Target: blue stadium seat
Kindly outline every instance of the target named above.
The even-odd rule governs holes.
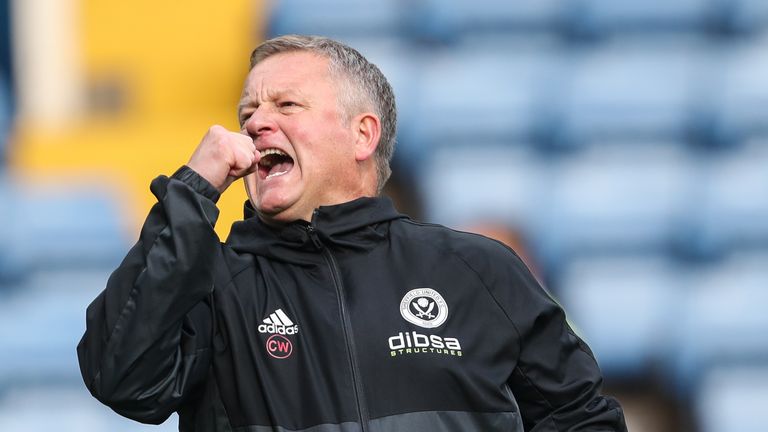
[[[425,38],[448,42],[452,42],[468,36],[479,35],[498,36],[510,33],[525,34],[536,32],[557,32],[563,21],[566,3],[561,0],[476,0],[472,1],[462,0],[457,1],[423,0],[425,12],[416,30]]]
[[[725,146],[741,143],[755,135],[768,136],[768,87],[768,83],[765,78],[768,74],[768,42],[764,39],[743,43],[726,45],[720,52],[717,63],[718,79],[712,93],[711,101],[713,121],[712,127],[715,143]]]
[[[514,146],[503,143],[495,145],[479,142],[469,142],[466,146],[441,147],[435,150],[421,166],[420,172],[425,211],[428,220],[456,227],[461,227],[480,222],[506,222],[519,229],[527,231],[530,223],[538,214],[546,174],[545,163],[525,145]]]
[[[0,289],[5,281],[16,279],[18,273],[14,264],[11,260],[12,250],[12,234],[14,230],[12,214],[12,209],[16,200],[16,194],[13,185],[4,169],[0,169]]]
[[[736,33],[745,34],[756,33],[768,27],[768,3],[763,0],[713,0],[717,5],[717,16],[721,18],[721,25],[725,31]]]
[[[400,37],[407,28],[407,14],[411,8],[405,7],[397,0],[288,0],[286,1],[271,1],[271,13],[267,28],[268,37],[294,33],[323,35],[336,38],[353,37]]]
[[[674,338],[668,361],[668,368],[680,393],[686,395],[697,390],[702,378],[707,371],[720,364],[732,362],[763,361],[768,358],[768,315],[764,310],[768,300],[768,248],[760,250],[733,251],[727,258],[715,263],[706,263],[688,272],[688,286],[680,302],[676,306],[676,318],[669,332]]]
[[[175,414],[160,426],[143,424],[123,418],[90,396],[82,384],[66,386],[52,384],[10,388],[0,395],[0,430],[7,432],[46,432],[50,431],[65,432],[101,432],[105,431],[128,432],[169,432],[178,430],[178,418]]]
[[[11,228],[8,259],[19,269],[30,271],[41,268],[59,268],[69,266],[117,266],[129,246],[124,227],[125,220],[121,215],[116,200],[107,189],[91,186],[86,187],[53,185],[46,188],[38,188],[25,191],[17,190],[16,199],[10,207]]]
[[[622,144],[613,142],[600,145],[592,145],[579,152],[551,160],[549,178],[544,190],[549,191],[544,200],[543,208],[548,210],[538,216],[535,238],[540,255],[552,267],[569,256],[589,251],[633,251],[664,250],[675,245],[679,230],[684,227],[695,173],[695,160],[687,149],[679,143],[640,141]]]
[[[38,271],[32,274],[14,290],[4,294],[0,303],[0,337],[3,347],[0,351],[0,387],[11,384],[58,382],[77,383],[81,380],[75,352],[75,348],[85,329],[85,309],[104,287],[111,269],[89,270]]]
[[[2,308],[6,315],[0,321],[9,327],[1,330],[4,347],[0,359],[0,382],[61,380],[76,382],[78,368],[73,349],[76,345],[79,337],[75,331],[65,335],[66,329],[72,329],[73,319],[83,322],[83,310],[75,311],[70,304],[63,302],[70,293],[59,293],[51,296],[52,300],[58,303],[63,301],[62,305],[46,303],[37,309],[20,301],[9,300],[7,305]],[[7,306],[20,306],[17,311],[9,311]],[[75,327],[82,332],[81,326]]]
[[[707,158],[701,172],[699,204],[692,213],[691,221],[695,234],[693,246],[696,255],[711,256],[721,250],[738,247],[768,246],[768,167],[768,136],[761,141],[755,140],[741,148],[726,152],[716,153]]]
[[[763,430],[768,422],[768,410],[766,410],[766,398],[768,394],[768,363],[762,362],[754,365],[732,365],[719,367],[707,373],[702,381],[700,393],[695,397],[694,406],[695,418],[701,432],[732,432],[755,431]]]
[[[423,55],[419,68],[417,102],[412,140],[424,154],[441,145],[473,145],[477,142],[532,142],[541,128],[546,108],[540,103],[558,92],[556,73],[562,71],[558,66],[557,52],[550,47],[528,46],[524,47],[509,47],[501,52],[496,49],[480,49],[444,51]]]
[[[709,82],[707,77],[709,57],[705,48],[699,44],[669,40],[660,43],[632,40],[621,40],[577,52],[568,66],[570,79],[565,86],[565,90],[558,98],[561,122],[553,144],[565,146],[577,146],[595,140],[634,138],[638,139],[687,139],[693,126],[699,123],[695,115],[700,96],[708,89]]]
[[[557,298],[562,302],[575,329],[587,342],[593,350],[604,373],[612,379],[636,379],[649,373],[664,357],[672,342],[668,335],[675,324],[677,309],[685,299],[680,297],[682,281],[676,264],[663,255],[585,255],[570,261],[558,279]]]
[[[632,32],[642,32],[646,33],[662,31],[698,31],[705,30],[710,26],[713,19],[711,0],[647,0],[643,1],[627,0],[569,0],[571,18],[570,27],[575,34],[587,36],[603,36],[617,33]]]

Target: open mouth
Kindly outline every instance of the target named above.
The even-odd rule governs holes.
[[[289,172],[294,167],[294,161],[289,155],[278,149],[270,148],[261,151],[260,153],[261,157],[258,168],[259,176],[262,179],[267,179],[283,175]]]

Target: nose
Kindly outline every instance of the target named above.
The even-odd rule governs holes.
[[[254,111],[249,118],[247,118],[243,125],[245,132],[253,139],[255,139],[266,134],[271,133],[276,131],[278,127],[271,114],[266,107],[262,106]]]

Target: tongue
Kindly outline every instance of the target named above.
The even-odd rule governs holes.
[[[291,161],[284,161],[286,162],[281,162],[274,165],[270,168],[268,175],[289,171],[293,166],[293,162]]]

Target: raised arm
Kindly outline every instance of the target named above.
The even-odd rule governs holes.
[[[235,179],[252,171],[258,156],[249,137],[214,126],[204,137],[187,166],[181,168],[170,178],[161,175],[152,182],[151,189],[158,201],[152,208],[141,231],[140,238],[108,280],[106,288],[87,309],[86,331],[77,348],[82,375],[87,386],[95,397],[122,415],[145,423],[161,423],[182,404],[184,400],[204,380],[210,365],[213,315],[209,299],[214,288],[215,267],[222,247],[213,228],[219,212],[215,204],[219,196]],[[210,178],[205,177],[189,166],[195,166]]]

